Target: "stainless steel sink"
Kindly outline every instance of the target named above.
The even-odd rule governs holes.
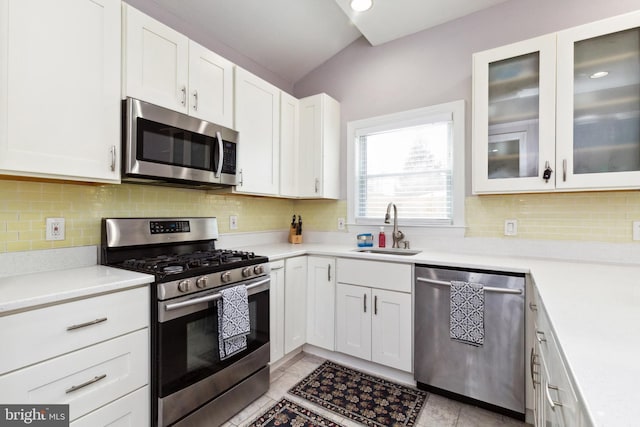
[[[382,248],[364,247],[362,248],[354,249],[354,251],[364,253],[380,254],[409,256],[418,254],[423,251],[417,250],[397,248]]]

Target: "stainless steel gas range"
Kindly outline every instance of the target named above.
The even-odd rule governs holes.
[[[147,273],[156,276],[151,288],[151,418],[153,426],[213,426],[221,424],[269,389],[269,258],[249,252],[215,249],[218,232],[216,217],[199,218],[111,218],[102,220],[101,264]],[[246,337],[246,348],[229,356],[221,356],[220,350],[218,305],[221,299],[221,290],[244,284],[247,294],[250,331]]]

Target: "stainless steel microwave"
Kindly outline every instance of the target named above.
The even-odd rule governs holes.
[[[236,185],[236,160],[238,135],[236,131],[149,103],[132,98],[123,99],[123,181],[131,182],[164,184],[191,187],[215,188]]]

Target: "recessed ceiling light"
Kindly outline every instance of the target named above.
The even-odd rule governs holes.
[[[596,72],[591,75],[590,74],[590,78],[595,79],[604,77],[608,75],[609,73],[606,71],[598,71],[600,72]]]
[[[350,6],[353,10],[357,12],[361,12],[369,10],[372,6],[373,2],[372,0],[351,0]]]

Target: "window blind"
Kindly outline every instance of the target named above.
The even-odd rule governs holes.
[[[451,115],[441,115],[433,118],[425,124],[404,126],[389,129],[361,132],[356,138],[356,171],[357,183],[356,221],[366,223],[368,219],[379,223],[384,217],[388,203],[395,203],[403,220],[418,223],[451,224],[453,215],[452,174],[453,161],[452,122]]]

